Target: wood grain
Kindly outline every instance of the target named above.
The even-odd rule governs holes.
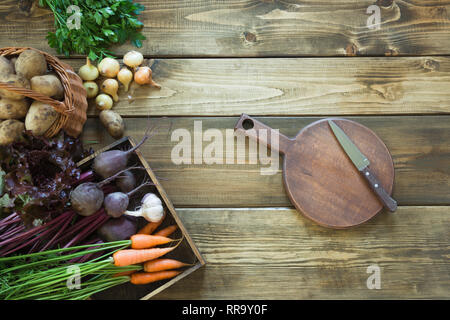
[[[178,214],[207,261],[207,265],[156,296],[155,299],[367,299],[447,299],[450,288],[449,240],[450,216],[449,207],[399,207],[397,213],[382,213],[368,223],[351,229],[337,230],[323,228],[304,218],[294,210],[281,208],[269,209],[178,209]],[[372,265],[380,266],[381,289],[368,289],[366,283],[371,273],[367,273],[367,268]],[[125,291],[115,299],[125,298],[134,299],[134,291]]]
[[[284,1],[217,1],[193,1],[175,0],[171,1],[139,0],[146,8],[140,19],[145,25],[143,32],[147,38],[142,49],[145,54],[153,56],[212,56],[216,57],[293,56],[412,55],[450,54],[450,28],[449,19],[450,1],[402,0],[375,1],[371,0],[305,1],[294,0]],[[44,39],[48,31],[53,30],[53,18],[50,11],[34,6],[19,4],[26,1],[5,0],[0,6],[0,47],[26,45],[54,53],[48,46]],[[367,13],[368,7],[375,4],[380,8],[381,23],[379,31],[367,28],[367,20],[372,15]],[[119,54],[123,54],[132,47],[128,44],[114,49]]]
[[[170,158],[172,150],[179,140],[171,141],[172,131],[185,128],[190,134],[193,142],[194,121],[201,121],[202,130],[218,129],[225,138],[227,129],[232,131],[239,117],[203,118],[153,118],[149,120],[142,118],[125,118],[126,133],[137,140],[141,138],[148,125],[159,123],[160,127],[157,134],[150,139],[142,148],[143,153],[163,185],[175,207],[265,207],[291,206],[283,187],[281,172],[278,168],[275,175],[261,175],[261,168],[269,168],[269,164],[262,164],[258,161],[253,162],[249,161],[257,156],[256,152],[249,153],[247,144],[244,156],[244,164],[237,164],[237,148],[231,164],[193,164],[193,150],[190,164],[175,165]],[[373,117],[348,117],[372,129],[385,143],[393,157],[395,172],[395,179],[393,197],[402,205],[450,205],[450,116],[375,116]],[[293,136],[302,128],[320,118],[314,117],[266,117],[257,119],[289,137]],[[100,143],[92,146],[97,149],[113,142],[99,121],[91,118],[85,128],[83,138],[85,142],[94,141]],[[204,141],[202,150],[211,143]]]
[[[114,110],[125,116],[207,116],[239,115],[244,112],[251,115],[359,115],[388,114],[427,114],[450,113],[450,57],[424,57],[362,58],[297,58],[275,59],[157,59],[152,66],[154,79],[163,86],[160,90],[148,87],[140,87],[133,91],[131,101],[121,89],[120,101],[114,104]],[[68,61],[77,71],[85,62],[82,58]],[[98,113],[91,101],[88,113],[92,116]]]

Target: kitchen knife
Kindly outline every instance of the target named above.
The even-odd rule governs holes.
[[[335,136],[342,147],[350,159],[366,180],[371,188],[375,193],[384,205],[389,211],[394,212],[397,208],[397,203],[384,189],[379,182],[375,175],[371,172],[369,168],[370,162],[365,155],[361,153],[361,152],[344,132],[340,127],[335,124],[332,120],[327,120]]]

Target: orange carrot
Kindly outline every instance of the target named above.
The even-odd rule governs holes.
[[[154,235],[167,237],[171,235],[171,234],[177,230],[178,226],[176,225],[171,225],[155,233],[154,234]]]
[[[139,249],[125,249],[117,251],[113,254],[114,265],[119,266],[126,266],[140,263],[158,258],[170,252],[175,249],[179,245],[177,244],[176,246],[164,248]]]
[[[144,263],[144,271],[149,272],[153,272],[164,271],[168,270],[181,268],[190,265],[173,259],[155,259]]]
[[[161,280],[172,278],[176,276],[181,273],[181,271],[173,270],[169,270],[171,271],[147,272],[140,272],[132,274],[130,278],[130,282],[137,285],[147,284]]]
[[[140,234],[136,234],[132,236],[131,237],[131,248],[134,249],[145,249],[155,247],[155,246],[165,244],[173,241],[175,241],[171,239],[163,236],[153,235]]]
[[[166,215],[166,211],[164,210],[163,218],[158,222],[150,222],[145,226],[138,231],[138,234],[152,234],[161,224],[163,222]]]
[[[113,277],[128,276],[136,272],[138,270],[130,270],[128,271],[120,272],[113,275]]]

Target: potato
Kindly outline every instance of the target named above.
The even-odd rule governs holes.
[[[17,56],[13,56],[13,57],[9,59],[10,62],[12,66],[13,71],[14,75],[16,73],[15,68],[15,63],[17,59]]]
[[[20,140],[23,135],[24,129],[24,123],[18,120],[13,119],[9,119],[9,120],[2,121],[0,124],[0,145],[4,146],[14,142]]]
[[[52,74],[40,76],[35,76],[30,80],[31,86],[31,90],[35,91],[58,100],[62,99],[64,96],[64,89],[61,82],[57,76]]]
[[[10,60],[3,56],[0,56],[0,75],[14,74],[14,67]]]
[[[23,51],[18,57],[15,63],[15,69],[16,73],[24,76],[25,78],[30,79],[35,76],[44,75],[47,71],[47,63],[45,57],[40,53],[34,50],[28,49],[30,50]]]
[[[19,100],[14,100],[0,97],[0,119],[20,119],[25,117],[28,111],[29,105],[30,107],[30,103],[27,99]]]
[[[124,133],[124,123],[122,117],[117,113],[111,110],[103,110],[102,112],[101,110],[99,117],[101,122],[105,127],[110,135],[114,138],[118,139],[122,137]]]
[[[0,75],[0,82],[5,82],[17,87],[21,87],[23,88],[30,89],[30,84],[29,80],[20,75],[14,74],[8,74],[4,75]],[[9,91],[8,89],[0,89],[0,96],[4,98],[12,99],[13,100],[21,100],[25,98],[23,95]]]
[[[59,113],[55,111],[53,107],[47,104],[38,101],[34,101],[31,105],[25,119],[25,129],[31,131],[35,136],[43,135],[50,127],[59,117]]]

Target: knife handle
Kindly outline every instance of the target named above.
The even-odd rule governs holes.
[[[374,191],[379,198],[387,209],[392,212],[396,211],[397,207],[397,203],[386,191],[381,185],[380,183],[374,174],[367,167],[363,169],[362,168],[361,172],[364,177],[365,177],[373,191]]]

